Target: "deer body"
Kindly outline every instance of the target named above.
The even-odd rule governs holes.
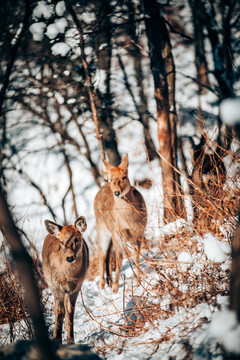
[[[43,267],[44,275],[47,283],[51,289],[54,299],[55,327],[53,337],[62,343],[62,329],[64,317],[65,317],[65,325],[67,333],[67,343],[74,343],[73,320],[76,300],[89,265],[89,256],[88,247],[82,236],[87,227],[85,218],[82,216],[75,221],[75,226],[69,225],[63,227],[48,220],[45,221],[45,225],[49,233],[44,241],[42,253]]]
[[[121,164],[117,167],[114,167],[106,161],[103,161],[110,178],[110,183],[105,184],[96,195],[94,205],[96,220],[97,240],[100,253],[100,286],[104,289],[105,280],[104,282],[105,264],[108,248],[112,239],[116,257],[116,267],[115,280],[113,284],[113,291],[117,293],[119,285],[119,276],[124,252],[129,256],[132,250],[134,259],[137,269],[137,273],[139,276],[139,254],[147,220],[147,215],[145,202],[140,192],[131,185],[128,176],[128,158],[126,154]]]

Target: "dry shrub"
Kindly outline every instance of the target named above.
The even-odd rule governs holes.
[[[30,339],[33,337],[33,333],[28,313],[24,303],[24,292],[21,283],[18,278],[14,262],[12,262],[8,247],[4,239],[2,243],[0,251],[1,255],[1,264],[3,264],[0,269],[0,324],[9,324],[9,330],[5,329],[1,334],[0,341],[0,346],[1,346],[10,341],[11,343],[14,339],[14,334],[19,338]],[[47,302],[47,295],[43,295],[43,290],[45,287],[45,283],[43,279],[41,264],[37,252],[32,247],[31,252],[33,260],[33,269],[37,283],[38,283],[39,293],[43,308],[44,310]]]

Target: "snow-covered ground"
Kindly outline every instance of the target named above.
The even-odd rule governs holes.
[[[228,310],[229,270],[231,266],[230,245],[234,219],[227,219],[225,224],[221,226],[221,238],[207,231],[204,235],[197,235],[192,228],[192,211],[191,204],[187,196],[188,221],[179,218],[176,222],[163,226],[163,193],[161,183],[161,170],[157,159],[148,164],[143,144],[142,129],[140,123],[122,115],[114,122],[120,154],[129,154],[129,176],[132,184],[146,178],[152,180],[153,186],[149,189],[138,188],[145,198],[148,211],[148,223],[145,235],[150,247],[142,250],[141,267],[143,273],[141,285],[136,285],[131,261],[125,259],[122,266],[119,292],[114,295],[109,287],[104,290],[99,289],[99,275],[92,280],[85,280],[76,305],[75,320],[75,341],[87,343],[104,358],[113,360],[182,359],[223,359],[223,351],[219,343],[228,351],[240,353],[240,326],[237,322],[235,314]],[[33,151],[52,142],[40,128],[37,138],[30,127],[25,137],[31,139],[22,158],[15,157],[11,161],[20,162],[22,166],[41,186],[60,220],[62,215],[60,202],[69,185],[66,173],[61,166],[59,155]],[[185,48],[180,45],[173,48],[173,52],[177,71],[176,96],[179,118],[179,134],[182,138],[196,135],[196,118],[193,113],[197,114],[199,103],[196,86],[187,76],[195,77],[193,47]],[[46,232],[43,223],[46,218],[52,220],[45,206],[41,203],[38,192],[27,186],[25,181],[18,179],[9,186],[9,200],[12,205],[19,225],[28,235],[40,254]],[[88,224],[85,238],[89,245],[92,256],[96,256],[95,239],[95,221],[93,209],[93,202],[98,189],[93,180],[86,160],[73,151],[71,164],[74,169],[73,181],[77,190],[77,202],[79,214],[86,217]],[[45,28],[46,24],[38,20],[42,17],[47,19],[55,8],[49,3],[40,1],[34,12],[35,22],[30,29],[34,40],[42,41],[44,29],[49,39],[54,39],[57,33],[64,32],[67,25],[64,17]],[[133,104],[126,91],[122,75],[119,69],[114,69],[112,76],[112,84],[116,108],[135,111]],[[219,111],[215,105],[216,97],[209,93],[201,97],[201,104],[210,138],[215,137],[215,128],[214,117]],[[89,141],[92,147],[94,160],[99,159],[93,124],[90,120],[84,126],[88,127]],[[50,291],[46,290],[49,294],[46,319],[51,335],[54,325],[53,300]],[[52,54],[65,56],[72,45],[66,42],[53,45]],[[145,80],[149,88],[149,111],[155,114],[156,106],[153,96],[152,81],[150,77]],[[127,70],[130,75],[134,66],[123,48],[121,54]],[[60,1],[55,10],[60,18],[65,11],[64,1]],[[71,202],[68,198],[66,207],[69,219],[74,222]],[[191,164],[189,144],[186,140],[184,147],[187,163]],[[151,121],[152,136],[157,147],[156,121]],[[14,123],[22,115],[17,108],[11,115]],[[1,330],[8,333],[8,327],[4,325]]]

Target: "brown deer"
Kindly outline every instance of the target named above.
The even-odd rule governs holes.
[[[137,189],[131,186],[128,176],[128,155],[126,154],[119,166],[115,167],[104,160],[104,164],[109,176],[110,182],[101,187],[95,198],[94,207],[96,219],[97,242],[99,247],[100,277],[100,287],[104,288],[105,282],[104,277],[107,253],[112,239],[116,257],[115,274],[115,280],[112,286],[113,292],[117,292],[119,287],[119,277],[124,253],[129,257],[131,249],[133,252],[133,256],[137,270],[138,277],[140,273],[139,264],[139,254],[147,221],[147,214],[145,202],[142,196]],[[112,283],[112,278],[109,282]]]
[[[46,228],[49,233],[44,241],[42,252],[43,268],[45,278],[47,283],[51,289],[54,297],[55,326],[53,336],[53,338],[62,343],[62,329],[64,317],[65,317],[65,326],[67,333],[67,343],[74,343],[74,338],[73,323],[75,306],[76,300],[89,265],[89,254],[88,247],[81,234],[86,231],[87,225],[85,217],[81,216],[76,220],[74,225],[61,226],[49,220],[45,220],[45,224]]]

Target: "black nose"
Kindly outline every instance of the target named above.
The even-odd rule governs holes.
[[[70,263],[73,262],[74,259],[73,256],[71,257],[67,257],[67,261]]]
[[[118,191],[114,192],[114,195],[118,197],[120,196],[120,192],[116,192]]]

